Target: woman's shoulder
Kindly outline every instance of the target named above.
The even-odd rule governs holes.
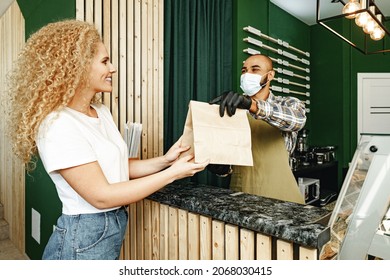
[[[75,127],[73,123],[74,121],[69,112],[67,112],[66,108],[62,108],[64,109],[57,110],[50,113],[45,117],[39,127],[39,136],[42,136],[48,133],[59,134],[64,133],[70,129],[68,128]]]

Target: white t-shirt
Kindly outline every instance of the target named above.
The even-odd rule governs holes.
[[[97,111],[98,118],[89,117],[77,111],[67,107],[59,111],[53,112],[48,115],[41,124],[38,132],[37,143],[38,150],[44,166],[47,172],[55,184],[59,197],[63,205],[62,210],[64,214],[71,215],[103,212],[115,209],[115,208],[100,210],[96,208],[83,199],[64,179],[59,173],[58,170],[76,166],[96,161],[98,162],[109,183],[115,183],[129,180],[127,147],[113,120],[110,112],[106,106],[99,104],[91,106]]]

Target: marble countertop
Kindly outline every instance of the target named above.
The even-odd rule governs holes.
[[[155,201],[209,217],[218,220],[257,232],[308,247],[320,249],[324,244],[330,240],[330,228],[326,225],[332,211],[327,210],[327,209],[267,198],[244,193],[237,193],[229,189],[222,188],[187,182],[177,182],[168,185],[159,191],[149,196],[148,198]]]

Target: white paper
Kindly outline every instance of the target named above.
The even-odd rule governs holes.
[[[31,233],[32,237],[36,240],[39,245],[40,243],[40,226],[41,216],[39,212],[32,208],[32,216],[31,222],[32,220],[31,227]]]
[[[127,145],[128,149],[128,157],[130,158],[134,158],[138,157],[141,139],[142,128],[142,124],[134,122],[127,122],[125,125],[124,135],[124,139]]]

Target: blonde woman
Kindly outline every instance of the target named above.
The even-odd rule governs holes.
[[[12,73],[10,87],[12,109],[10,123],[16,153],[31,170],[35,167],[31,165],[38,154],[41,159],[47,172],[55,184],[62,206],[62,214],[58,219],[56,227],[43,253],[43,259],[118,259],[127,223],[127,212],[123,206],[142,199],[175,180],[194,175],[205,168],[209,162],[192,163],[192,156],[178,157],[190,147],[181,147],[180,140],[172,146],[164,156],[143,160],[131,160],[127,158],[127,147],[114,123],[108,108],[96,101],[98,92],[112,92],[112,77],[116,72],[98,32],[92,24],[76,20],[66,20],[46,25],[31,36],[23,49]]]

